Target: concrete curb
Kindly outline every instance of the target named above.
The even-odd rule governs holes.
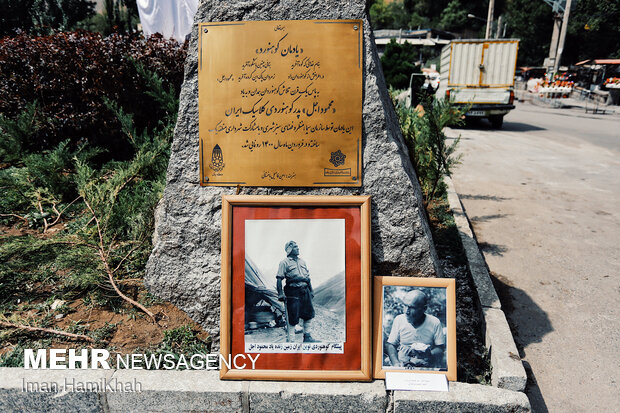
[[[467,258],[471,274],[479,297],[480,303],[483,308],[494,308],[501,309],[501,303],[490,278],[484,258],[479,250],[478,245],[471,230],[470,225],[452,181],[449,177],[444,177],[447,186],[448,200]]]
[[[481,253],[467,217],[451,179],[446,176],[448,199],[467,258],[470,271],[479,296],[483,317],[485,336],[485,345],[489,351],[491,359],[492,371],[491,381],[493,386],[518,392],[524,391],[526,385],[527,377],[512,335],[498,297],[491,280],[484,258]]]
[[[456,382],[449,385],[449,392],[414,392],[394,391],[394,413],[415,412],[425,413],[438,412],[450,413],[455,412],[465,412],[488,413],[505,412],[526,413],[531,411],[528,398],[524,393],[476,384],[469,384]]]
[[[239,412],[305,411],[324,412],[346,412],[363,411],[371,413],[385,413],[388,407],[389,398],[382,380],[366,383],[346,383],[239,381],[220,381],[218,371],[104,370],[31,370],[12,368],[0,368],[0,412],[32,411],[61,412],[179,412],[184,411]]]
[[[0,368],[0,412],[27,412],[34,411],[57,412],[193,412],[197,411],[216,412],[262,412],[285,411],[394,413],[407,411],[434,412],[440,411],[451,412],[474,411],[484,413],[507,412],[530,413],[530,404],[525,394],[489,386],[454,382],[449,384],[450,392],[386,392],[383,380],[378,380],[368,383],[321,383],[246,381],[220,381],[218,371],[159,371],[137,370],[30,370],[11,368]],[[47,384],[49,389],[56,385],[57,391],[24,392],[24,388],[28,383]],[[90,391],[63,391],[68,382],[75,385],[96,386]],[[117,390],[127,386],[131,389],[124,391]],[[95,388],[103,385],[99,392]]]

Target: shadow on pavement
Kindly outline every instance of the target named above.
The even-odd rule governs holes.
[[[522,132],[541,131],[546,129],[541,127],[519,122],[512,122],[508,120],[504,120],[503,126],[499,129],[493,128],[490,122],[486,119],[482,118],[478,119],[474,118],[468,119],[464,125],[456,126],[449,126],[453,129],[457,130],[461,129],[468,130],[486,130],[495,131]]]
[[[476,222],[487,222],[494,219],[500,219],[509,216],[509,214],[495,214],[491,215],[487,215],[471,217],[470,220]]]
[[[527,382],[525,391],[531,405],[533,413],[548,413],[549,411],[539,387],[537,383],[536,378],[529,363],[526,361],[522,360],[523,365],[525,369],[527,376]]]
[[[506,121],[503,126],[501,130],[505,131],[518,132],[523,132],[538,131],[547,130],[544,128],[524,123],[516,122],[512,122]]]
[[[513,198],[497,197],[499,196],[489,195],[479,195],[463,194],[458,194],[461,199],[482,200],[500,201],[509,200]]]
[[[498,274],[491,272],[492,281],[499,297],[504,312],[506,316],[521,358],[526,357],[525,349],[529,344],[541,342],[544,336],[554,330],[546,313],[522,290],[512,286],[509,280]],[[547,413],[548,409],[531,367],[527,361],[522,361],[528,378],[525,392],[529,399],[534,413]]]
[[[488,243],[484,242],[478,242],[479,248],[485,253],[487,253],[496,256],[503,256],[503,252],[504,254],[508,249],[505,245],[493,244]]]

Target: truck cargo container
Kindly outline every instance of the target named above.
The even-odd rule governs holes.
[[[469,105],[466,117],[488,118],[494,128],[501,128],[504,115],[514,108],[514,87],[516,64],[519,41],[514,39],[486,40],[454,40],[442,49],[440,64],[440,82],[436,97],[442,99],[447,99],[458,105]]]

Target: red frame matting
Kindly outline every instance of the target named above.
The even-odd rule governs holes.
[[[345,219],[345,256],[346,268],[345,275],[346,313],[346,341],[344,345],[344,354],[294,354],[260,353],[255,369],[284,370],[361,370],[361,309],[360,305],[361,295],[361,214],[359,207],[323,207],[319,206],[299,207],[272,207],[232,206],[232,298],[231,355],[245,354],[244,312],[245,298],[245,220],[252,219]]]

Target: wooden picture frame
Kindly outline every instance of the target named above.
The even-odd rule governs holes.
[[[374,378],[385,378],[386,371],[445,374],[450,381],[456,381],[456,325],[455,280],[446,278],[432,278],[378,276],[374,278],[374,353]],[[422,309],[424,317],[416,315],[416,307]],[[442,355],[437,349],[441,349],[442,341],[445,345]],[[395,352],[390,355],[390,345]],[[398,364],[394,365],[394,355]],[[416,328],[412,325],[422,323]]]
[[[220,351],[223,358],[228,359],[243,354],[260,355],[253,369],[236,368],[223,364],[220,373],[221,379],[290,380],[305,381],[368,381],[372,380],[370,253],[370,196],[254,196],[232,195],[222,197],[222,258]],[[308,290],[311,297],[312,315],[304,315],[305,306],[289,307],[296,299],[285,286],[297,287],[296,270],[309,274]],[[298,326],[304,333],[295,333],[285,327],[300,313]],[[277,291],[278,277],[287,292],[280,296]],[[298,244],[293,254],[289,239]],[[317,340],[312,343],[305,342],[306,338]],[[293,261],[297,267],[287,265]]]

